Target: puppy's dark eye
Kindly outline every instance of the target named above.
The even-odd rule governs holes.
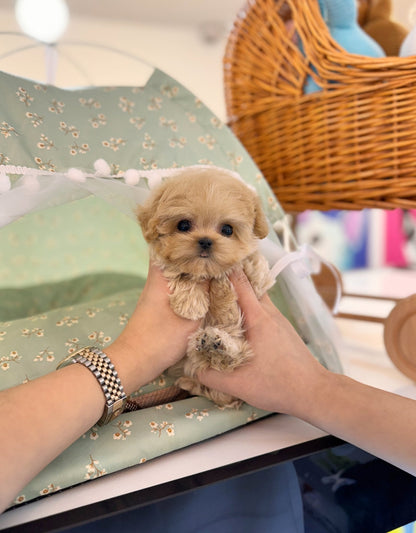
[[[230,237],[233,233],[233,228],[232,226],[228,224],[224,224],[221,229],[221,234],[225,236]]]
[[[185,219],[178,222],[177,227],[178,231],[183,232],[187,232],[191,230],[191,227],[192,225],[190,221]]]

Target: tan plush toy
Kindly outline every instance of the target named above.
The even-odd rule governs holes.
[[[379,44],[383,49],[387,56],[398,56],[400,47],[408,32],[402,25],[390,20],[392,8],[391,0],[359,0],[358,21],[363,30]]]

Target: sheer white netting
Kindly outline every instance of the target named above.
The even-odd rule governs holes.
[[[34,168],[0,165],[0,227],[7,225],[28,213],[59,205],[92,195],[99,197],[131,218],[135,219],[137,206],[145,201],[151,190],[161,183],[163,179],[180,174],[187,167],[147,170],[130,169],[119,175],[111,175],[110,166],[101,158],[94,163],[94,173],[89,173],[77,168],[72,168],[65,172],[48,172]],[[290,287],[287,297],[292,303],[301,302],[302,312],[299,308],[299,316],[303,316],[300,330],[309,330],[308,319],[315,323],[315,316],[320,316],[319,322],[325,327],[327,338],[321,341],[311,334],[316,354],[324,353],[323,362],[334,371],[342,371],[338,357],[328,341],[330,338],[334,347],[338,337],[329,313],[310,282],[309,275],[320,271],[322,260],[309,246],[298,247],[292,242],[293,238],[287,219],[281,219],[279,233],[283,233],[282,244],[270,224],[270,235],[259,242],[259,248],[268,261],[274,278],[281,278],[283,288]],[[223,168],[220,170],[242,180],[241,176],[235,172]],[[335,307],[336,312],[342,288],[338,286]],[[211,165],[194,165],[199,168],[218,168]],[[321,309],[319,315],[315,314],[317,309]]]
[[[92,194],[103,199],[128,216],[134,218],[137,205],[143,203],[151,189],[155,188],[164,178],[172,177],[181,173],[186,168],[195,168],[208,169],[219,168],[212,165],[193,165],[195,166],[147,170],[130,169],[119,175],[111,175],[111,169],[105,160],[99,159],[94,164],[95,173],[86,172],[78,168],[71,168],[64,172],[50,172],[33,168],[8,165],[0,165],[0,227],[4,226],[28,213],[55,206],[88,196]],[[221,167],[221,171],[240,180],[244,181],[238,173]]]
[[[134,218],[135,208],[145,200],[151,189],[155,187],[165,178],[177,175],[184,168],[176,168],[145,170],[129,169],[121,175],[112,175],[109,165],[103,160],[97,160],[94,165],[95,173],[89,173],[77,168],[71,168],[64,172],[50,172],[33,168],[7,165],[0,166],[0,227],[4,226],[28,213],[70,202],[90,195],[94,195],[103,199],[128,216]]]

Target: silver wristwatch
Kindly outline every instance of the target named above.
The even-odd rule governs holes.
[[[107,424],[123,412],[126,404],[127,398],[117,372],[113,364],[106,354],[98,348],[89,346],[69,355],[58,364],[57,369],[61,368],[70,364],[77,363],[82,364],[92,372],[98,381],[104,394],[106,401],[103,413],[97,424],[101,426]]]

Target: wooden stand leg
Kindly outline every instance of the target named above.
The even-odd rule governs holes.
[[[384,336],[384,342],[389,356],[397,368],[414,381],[416,381],[416,293],[399,301],[389,314],[385,321]]]
[[[404,374],[416,382],[416,294],[402,299],[344,292],[342,285],[342,275],[337,269],[332,270],[323,263],[321,273],[311,276],[318,292],[328,307],[333,313],[335,318],[341,318],[380,323],[384,325],[384,341],[387,352],[394,365]],[[396,302],[395,306],[386,318],[377,316],[338,312],[333,312],[334,307],[337,297],[337,289],[340,285],[342,289],[342,296],[364,299],[391,301]]]

